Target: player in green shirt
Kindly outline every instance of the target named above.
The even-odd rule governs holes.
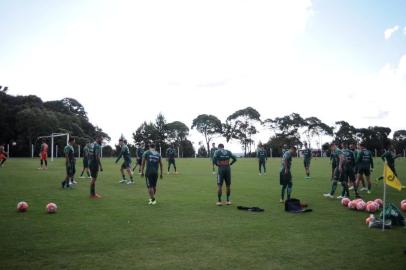
[[[256,152],[256,155],[258,159],[259,167],[259,175],[262,175],[262,173],[261,169],[263,168],[263,174],[266,175],[266,167],[267,155],[266,151],[260,143]]]
[[[167,173],[169,174],[170,173],[170,169],[171,165],[173,165],[175,173],[176,174],[177,174],[177,170],[175,160],[176,152],[172,144],[167,150],[166,153],[168,165],[168,169]]]
[[[280,174],[280,185],[282,186],[281,191],[281,197],[280,202],[283,203],[285,195],[285,190],[287,193],[287,199],[289,200],[291,196],[293,183],[292,185],[292,177],[291,170],[292,158],[295,154],[296,152],[296,148],[295,146],[291,146],[289,150],[284,152],[281,163]]]
[[[374,166],[373,161],[373,157],[370,151],[366,149],[366,148],[363,142],[359,145],[361,146],[361,150],[357,158],[358,168],[358,173],[357,186],[358,186],[362,176],[363,176],[364,174],[367,181],[368,187],[367,193],[370,194],[372,185],[371,180],[371,173],[373,170]],[[363,190],[365,189],[360,189]]]
[[[66,145],[64,149],[65,159],[66,174],[65,179],[61,182],[62,188],[68,188],[72,185],[75,172],[75,164],[74,149],[73,147],[75,143],[75,139],[71,136],[68,141],[68,145]]]
[[[308,146],[306,142],[304,144],[305,149],[303,151],[304,160],[304,164],[306,175],[305,179],[310,179],[310,165],[312,157],[312,152],[310,148],[308,148]]]
[[[398,154],[397,156],[396,154],[393,147],[390,143],[387,143],[385,150],[381,157],[382,161],[387,163],[388,167],[392,170],[393,174],[397,177],[397,173],[395,167],[395,160],[402,155]],[[382,176],[378,178],[378,180],[382,180],[384,177]]]
[[[332,184],[330,193],[323,194],[324,197],[330,198],[334,198],[334,196],[337,186],[338,182],[340,182],[343,188],[342,195],[340,196],[344,197],[347,193],[347,195],[349,194],[347,181],[346,180],[344,172],[345,158],[343,152],[339,149],[335,143],[330,144],[331,150],[337,156],[337,160],[338,162],[334,172],[334,176],[332,180]]]
[[[349,148],[348,143],[344,143],[342,152],[344,156],[343,178],[344,178],[343,181],[347,182],[348,188],[348,191],[353,189],[355,192],[355,196],[356,198],[360,198],[357,187],[356,182],[355,172],[354,168],[355,164],[355,155],[353,151]],[[341,199],[344,197],[349,197],[349,193],[345,194],[344,191],[341,196],[340,196],[336,198]],[[348,187],[353,187],[351,189]]]
[[[150,149],[144,152],[142,161],[141,170],[141,176],[144,177],[144,168],[146,164],[146,170],[145,174],[148,191],[150,198],[148,203],[151,205],[156,205],[156,200],[155,196],[157,191],[156,189],[158,178],[158,166],[160,170],[160,179],[164,178],[163,177],[163,169],[162,160],[160,155],[155,149],[155,143],[150,143]]]
[[[131,168],[131,157],[129,148],[127,145],[127,141],[123,139],[120,139],[119,142],[120,148],[121,146],[121,151],[115,162],[116,163],[123,157],[124,160],[121,166],[120,170],[122,177],[122,178],[119,182],[119,183],[123,183],[127,182],[127,184],[134,184],[133,175]],[[124,170],[126,171],[130,178],[130,181],[126,181]]]
[[[81,173],[80,178],[84,178],[83,174],[84,174],[85,170],[89,179],[90,178],[89,167],[89,149],[89,143],[87,143],[83,148],[83,168]]]
[[[218,206],[223,205],[222,200],[222,190],[224,181],[226,185],[226,205],[231,205],[230,197],[231,195],[231,166],[236,162],[237,158],[233,155],[231,151],[224,149],[224,144],[219,144],[218,147],[213,156],[213,162],[218,168],[217,178],[217,182],[218,192],[217,190],[218,200],[216,204]],[[231,164],[230,162],[231,159]]]
[[[143,143],[137,148],[136,153],[136,164],[133,169],[134,172],[137,166],[139,167],[139,174],[141,174],[141,168],[143,153],[145,152],[144,148],[145,150],[145,144]]]
[[[212,143],[212,146],[210,150],[210,156],[212,163],[212,172],[214,176],[215,172],[215,164],[213,159],[214,155],[214,153],[218,150],[216,146],[215,147],[215,143]]]
[[[91,179],[90,190],[90,198],[96,199],[101,198],[101,196],[95,192],[95,186],[98,175],[99,170],[103,171],[102,165],[100,160],[101,154],[101,147],[102,139],[99,135],[96,139],[97,140],[89,145],[88,146],[88,162],[90,170]]]
[[[331,175],[331,181],[333,181],[334,175],[335,170],[338,165],[339,161],[338,160],[337,152],[332,150],[331,149],[330,158],[330,162],[332,167],[331,170],[332,168]]]

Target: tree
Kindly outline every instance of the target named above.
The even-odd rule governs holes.
[[[375,126],[373,127],[363,128],[357,129],[357,137],[365,144],[366,148],[372,150],[376,150],[379,154],[383,153],[383,151],[385,147],[388,143],[389,141],[388,137],[391,132],[391,128]]]
[[[143,144],[148,145],[153,142],[157,142],[159,140],[160,136],[158,133],[158,131],[155,126],[152,122],[148,123],[147,122],[143,122],[137,129],[133,134],[133,138],[135,143],[138,144]]]
[[[282,117],[278,117],[274,119],[268,119],[263,122],[270,127],[275,133],[275,136],[271,137],[271,141],[273,137],[273,139],[279,141],[285,141],[286,144],[290,145],[294,145],[300,147],[302,146],[302,141],[301,143],[299,129],[307,125],[304,119],[297,113],[293,113]],[[282,147],[283,143],[281,146]]]
[[[393,135],[393,145],[395,148],[397,153],[402,153],[406,148],[406,130],[397,130],[399,131],[395,131]]]
[[[205,148],[203,144],[200,141],[197,155],[199,157],[206,157],[208,156],[208,152]]]
[[[194,119],[191,127],[192,129],[196,128],[196,130],[204,135],[207,148],[206,155],[211,152],[210,151],[210,143],[214,136],[218,134],[221,134],[222,130],[222,126],[221,122],[216,116],[204,114],[201,114]]]
[[[301,142],[297,137],[286,135],[282,133],[278,133],[271,137],[268,142],[263,145],[267,152],[272,152],[272,156],[275,157],[279,156],[280,158],[282,155],[282,149],[285,144],[289,146],[296,146],[301,144]]]
[[[240,142],[244,151],[244,156],[247,156],[247,150],[251,151],[251,146],[253,143],[252,136],[256,134],[257,130],[255,126],[256,123],[261,123],[260,116],[258,111],[251,107],[247,107],[247,108],[236,111],[227,118],[226,123],[223,124],[223,135],[228,143],[232,139],[238,139]]]
[[[313,137],[316,136],[320,138],[320,136],[325,135],[333,136],[333,128],[329,126],[324,123],[319,119],[316,117],[309,117],[305,119],[304,120],[306,127],[305,133],[307,140],[309,144]]]
[[[334,142],[338,144],[345,143],[343,142],[350,143],[356,143],[356,136],[357,130],[356,128],[345,121],[338,121],[334,123],[337,125],[337,130],[334,134],[335,137]]]

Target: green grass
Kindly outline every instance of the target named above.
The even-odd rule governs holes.
[[[330,167],[327,159],[316,159],[312,161],[312,180],[305,182],[302,159],[295,159],[293,165],[293,196],[309,204],[315,212],[303,214],[285,213],[279,201],[280,188],[278,179],[279,159],[268,160],[268,176],[258,176],[256,160],[250,159],[240,159],[232,169],[232,192],[233,206],[216,207],[216,181],[210,170],[208,159],[187,159],[177,160],[180,175],[166,175],[158,182],[157,205],[147,206],[147,194],[144,181],[136,174],[136,186],[118,184],[119,176],[118,167],[112,159],[103,159],[105,172],[101,173],[97,185],[97,191],[104,197],[98,201],[88,199],[89,184],[87,179],[78,179],[79,183],[73,190],[62,190],[59,185],[64,175],[63,159],[51,163],[49,171],[37,171],[39,160],[23,159],[10,159],[0,171],[0,269],[225,269],[406,269],[406,256],[402,254],[406,246],[406,230],[398,227],[384,232],[377,229],[368,229],[364,223],[367,213],[351,211],[341,206],[338,201],[325,199],[321,195],[330,189],[329,175]],[[406,199],[405,193],[388,188],[389,201],[398,205],[401,199]],[[265,213],[254,213],[236,210],[236,205],[257,206],[265,209]],[[406,185],[406,159],[399,159],[397,163],[398,172]],[[375,183],[371,196],[365,195],[365,200],[382,197],[382,186]],[[45,204],[51,201],[59,206],[57,215],[45,214]],[[16,213],[15,206],[21,200],[27,201],[30,207],[27,213]],[[378,161],[373,177],[377,177],[382,170],[382,162]]]

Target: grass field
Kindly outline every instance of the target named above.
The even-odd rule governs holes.
[[[64,175],[63,159],[52,162],[48,171],[37,171],[39,161],[28,159],[10,159],[0,171],[0,269],[220,269],[406,269],[406,256],[402,254],[406,246],[406,230],[398,227],[385,232],[377,229],[368,229],[364,223],[367,213],[351,211],[341,206],[339,201],[326,199],[321,196],[330,189],[329,175],[330,169],[328,159],[313,159],[312,164],[312,179],[305,182],[302,159],[295,159],[293,165],[293,196],[307,202],[314,212],[302,214],[285,213],[279,201],[280,189],[278,175],[280,159],[268,160],[268,176],[258,176],[256,159],[240,159],[233,167],[232,206],[216,207],[216,181],[210,170],[209,160],[203,159],[177,159],[180,175],[166,175],[158,182],[157,205],[147,206],[147,194],[144,181],[136,174],[136,185],[120,185],[118,168],[113,159],[103,159],[104,171],[100,175],[97,185],[97,192],[104,196],[99,200],[88,199],[89,183],[88,179],[78,179],[79,184],[69,190],[62,190],[59,185]],[[388,188],[389,201],[398,205],[401,199],[406,199],[406,193]],[[236,210],[236,205],[257,206],[265,209],[265,213],[255,213]],[[382,186],[374,183],[372,195],[363,194],[366,201],[382,196]],[[27,213],[16,213],[15,206],[21,200],[27,201],[31,207]],[[45,204],[51,201],[60,206],[56,215],[45,214]],[[399,159],[397,163],[398,173],[406,180],[406,159]],[[382,162],[376,160],[375,179],[382,171]]]

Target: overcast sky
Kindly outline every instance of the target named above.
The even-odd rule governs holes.
[[[203,113],[212,114],[223,120],[236,110],[251,106],[259,111],[263,120],[296,112],[305,117],[316,116],[331,125],[337,120],[345,120],[357,127],[376,125],[389,126],[392,130],[405,129],[406,75],[406,1],[335,0],[323,1],[298,0],[262,1],[217,0],[153,1],[71,1],[44,1],[0,0],[0,85],[10,86],[9,94],[36,94],[45,101],[73,97],[84,105],[92,122],[102,128],[116,141],[122,132],[126,138],[144,121],[154,120],[161,111],[169,122],[179,120],[190,126],[196,116]],[[266,129],[255,140],[266,140],[270,134]],[[197,143],[202,138],[193,132],[191,140]],[[240,151],[240,146],[236,143],[228,146],[235,151]]]

